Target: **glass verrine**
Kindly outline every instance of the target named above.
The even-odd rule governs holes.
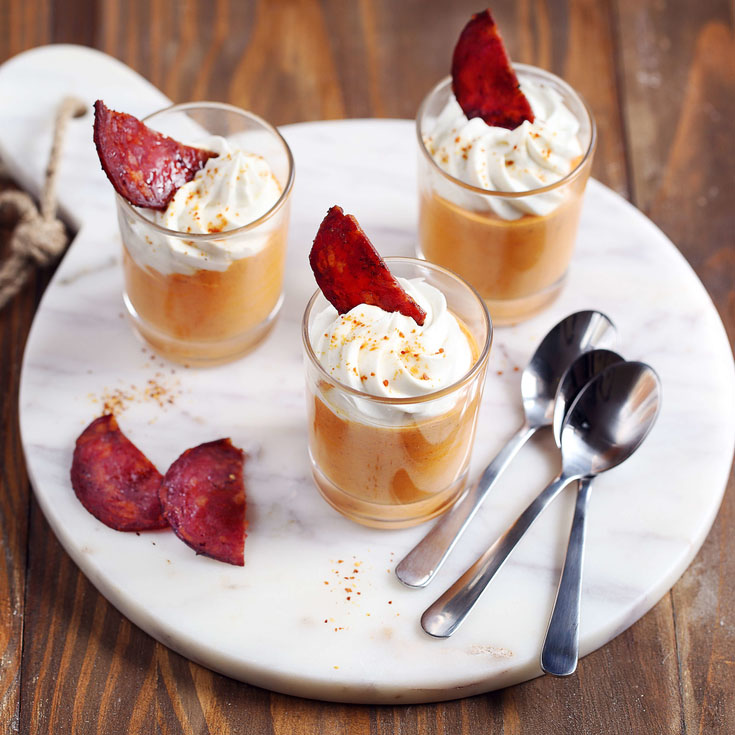
[[[444,294],[449,312],[455,317],[472,351],[471,367],[460,379],[439,390],[412,398],[375,396],[340,383],[322,365],[312,346],[312,331],[316,318],[329,304],[318,290],[307,305],[301,326],[305,358],[309,450],[313,475],[318,488],[325,500],[346,517],[368,526],[384,528],[401,528],[421,523],[441,513],[451,505],[465,486],[492,338],[492,325],[485,303],[471,286],[446,269],[414,258],[388,257],[386,261],[393,275],[408,279],[420,278]]]
[[[200,365],[219,364],[239,357],[257,345],[268,332],[280,311],[294,164],[290,148],[277,130],[258,116],[227,104],[210,102],[175,105],[144,118],[148,126],[186,144],[205,147],[213,135],[223,137],[234,154],[242,151],[254,168],[248,172],[249,164],[236,170],[231,166],[241,158],[211,159],[229,165],[226,180],[218,180],[220,163],[211,171],[211,187],[219,186],[224,195],[253,173],[257,162],[259,177],[269,171],[269,197],[249,208],[249,194],[236,198],[202,226],[204,232],[183,231],[163,225],[153,210],[135,207],[120,196],[116,196],[118,219],[123,245],[124,303],[136,329],[160,354],[176,362]],[[237,211],[244,196],[244,212]]]
[[[518,322],[535,314],[553,301],[562,289],[574,248],[585,186],[589,176],[596,144],[595,122],[586,103],[567,83],[550,73],[532,66],[515,63],[514,68],[520,81],[549,87],[557,93],[579,124],[577,136],[582,153],[572,161],[571,171],[556,182],[524,191],[496,191],[472,185],[447,173],[432,156],[430,136],[439,115],[453,96],[450,77],[442,80],[423,101],[417,116],[419,211],[418,255],[453,270],[472,284],[485,300],[496,325]]]

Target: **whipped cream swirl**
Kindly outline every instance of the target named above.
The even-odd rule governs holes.
[[[212,234],[212,240],[189,240],[163,235],[134,223],[135,238],[125,238],[125,245],[139,264],[153,268],[163,274],[178,273],[191,274],[198,270],[225,271],[233,261],[255,254],[267,244],[270,228],[266,225],[234,237],[217,239],[217,234],[249,224],[267,213],[280,198],[281,187],[266,160],[261,156],[231,147],[227,140],[217,135],[197,143],[199,147],[218,153],[218,157],[210,158],[193,179],[180,187],[164,211],[141,209],[145,217],[162,227],[178,232],[197,234]]]
[[[310,331],[310,341],[317,358],[328,374],[341,384],[370,395],[392,398],[406,398],[426,395],[451,385],[461,379],[472,368],[474,357],[472,345],[456,319],[448,310],[445,297],[439,290],[420,279],[399,279],[402,286],[426,312],[425,324],[420,327],[413,319],[398,312],[387,312],[376,306],[362,304],[341,315],[330,305],[316,315]],[[399,407],[402,412],[432,414],[448,409],[446,405],[407,404]],[[371,415],[387,414],[391,407],[359,400],[359,409]]]
[[[580,122],[564,103],[560,94],[547,84],[526,78],[520,82],[521,89],[531,105],[535,118],[533,123],[526,121],[513,130],[488,125],[479,117],[468,120],[456,99],[452,96],[424,138],[425,146],[439,167],[455,178],[479,188],[502,192],[525,192],[555,183],[570,173],[584,153],[579,138]],[[563,191],[553,191],[517,199],[503,199],[496,197],[484,197],[487,206],[503,219],[516,220],[525,214],[546,215],[555,209],[564,197]],[[476,209],[478,197],[473,197],[472,208]],[[445,197],[455,201],[457,194]],[[455,202],[465,207],[468,202]]]

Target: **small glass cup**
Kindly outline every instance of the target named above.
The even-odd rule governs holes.
[[[124,301],[135,328],[161,355],[181,364],[214,365],[235,359],[256,346],[267,334],[280,312],[291,194],[294,176],[293,158],[287,143],[276,129],[256,115],[226,104],[209,102],[176,105],[150,115],[143,120],[149,126],[186,144],[206,143],[206,137],[215,135],[225,137],[233,148],[260,155],[267,162],[281,190],[280,197],[262,216],[242,226],[219,232],[196,234],[167,229],[151,220],[149,211],[133,206],[120,196],[116,196],[118,219],[123,245]],[[172,257],[173,252],[187,256]]]
[[[492,338],[492,325],[485,303],[473,288],[445,268],[413,258],[387,257],[386,261],[394,275],[406,278],[422,278],[445,295],[448,307],[473,345],[473,365],[459,381],[438,391],[414,398],[377,397],[346,386],[336,381],[321,365],[311,345],[310,333],[316,317],[328,304],[321,291],[317,291],[307,305],[302,324],[302,334],[305,356],[309,449],[313,475],[317,486],[325,500],[343,515],[364,525],[381,528],[400,528],[416,525],[440,514],[452,504],[465,486]]]
[[[435,162],[425,144],[424,137],[430,132],[437,117],[452,96],[451,78],[443,79],[425,98],[417,114],[419,210],[418,256],[449,268],[470,282],[486,301],[495,325],[514,323],[530,317],[550,304],[562,290],[574,248],[585,186],[589,176],[596,143],[596,126],[590,110],[581,97],[565,82],[549,72],[525,64],[514,64],[519,81],[532,80],[555,89],[581,125],[578,135],[583,152],[569,174],[553,184],[524,192],[491,191],[468,184],[448,174]],[[548,210],[546,214],[524,214],[515,220],[506,220],[494,213],[502,202],[526,212]]]

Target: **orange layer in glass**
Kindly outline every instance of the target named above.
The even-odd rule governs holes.
[[[550,214],[543,216],[525,215],[516,220],[506,221],[489,212],[483,213],[467,210],[425,189],[420,193],[419,236],[423,254],[428,260],[454,271],[471,283],[486,301],[520,299],[539,293],[562,278],[570,262],[576,238],[584,185],[584,180]]]
[[[384,505],[403,505],[425,501],[451,486],[463,472],[470,454],[474,431],[477,400],[460,402],[446,414],[395,427],[378,426],[353,420],[332,410],[321,397],[315,396],[310,407],[309,425],[312,455],[320,471],[344,493],[370,503]]]
[[[405,413],[405,423],[397,426],[380,425],[360,416],[357,409],[347,412],[330,404],[330,393],[339,389],[324,382],[319,383],[314,395],[307,400],[310,450],[317,469],[315,477],[323,496],[344,515],[369,525],[388,526],[412,525],[432,517],[442,511],[462,489],[473,443],[483,371],[479,377],[443,400],[456,401],[451,408],[438,416],[414,419]],[[478,357],[477,345],[465,326],[459,322],[473,349],[473,365]]]
[[[125,247],[123,250],[123,265],[127,294],[141,321],[156,330],[176,340],[202,342],[221,342],[244,334],[264,321],[275,307],[280,297],[283,278],[287,234],[284,226],[273,233],[264,247],[256,253],[232,262],[225,271],[199,270],[190,275],[176,273],[164,275],[148,267],[142,267],[133,260]]]

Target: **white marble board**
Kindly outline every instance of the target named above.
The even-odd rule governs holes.
[[[538,521],[460,630],[449,640],[434,640],[420,630],[419,615],[555,474],[559,462],[549,436],[541,437],[522,451],[433,585],[420,591],[405,588],[394,578],[393,566],[427,528],[377,532],[344,520],[322,501],[309,478],[299,323],[306,300],[315,287],[305,256],[327,206],[337,203],[356,214],[382,254],[410,254],[414,248],[416,213],[414,130],[411,121],[367,120],[305,123],[281,129],[294,152],[297,167],[283,313],[273,333],[257,351],[233,364],[208,370],[182,369],[158,359],[137,340],[123,316],[119,245],[112,192],[96,161],[89,116],[71,122],[61,167],[59,193],[62,210],[79,231],[43,298],[24,352],[19,418],[28,469],[38,501],[61,543],[91,581],[123,613],[158,640],[194,660],[243,681],[295,695],[348,702],[404,703],[452,699],[501,687],[540,675],[538,659],[565,547],[574,496],[569,490]],[[565,292],[546,313],[518,327],[497,329],[473,459],[473,477],[520,424],[519,372],[547,329],[565,315],[582,308],[600,308],[618,324],[622,355],[650,362],[663,378],[663,411],[649,439],[628,463],[596,481],[591,504],[581,623],[581,654],[595,650],[634,622],[672,586],[693,558],[714,520],[730,470],[735,432],[733,361],[724,329],[704,288],[670,241],[646,217],[594,180],[587,191],[578,246]],[[243,569],[198,557],[169,531],[124,535],[101,525],[77,503],[68,478],[74,439],[116,391],[123,407],[118,419],[124,432],[163,470],[186,448],[226,435],[252,455],[246,469],[250,530]],[[37,192],[49,150],[54,109],[64,93],[75,93],[88,103],[101,96],[113,108],[143,115],[168,103],[147,81],[114,59],[82,47],[53,46],[27,52],[0,67],[0,155],[23,185]],[[144,388],[154,379],[161,392],[158,402]]]

